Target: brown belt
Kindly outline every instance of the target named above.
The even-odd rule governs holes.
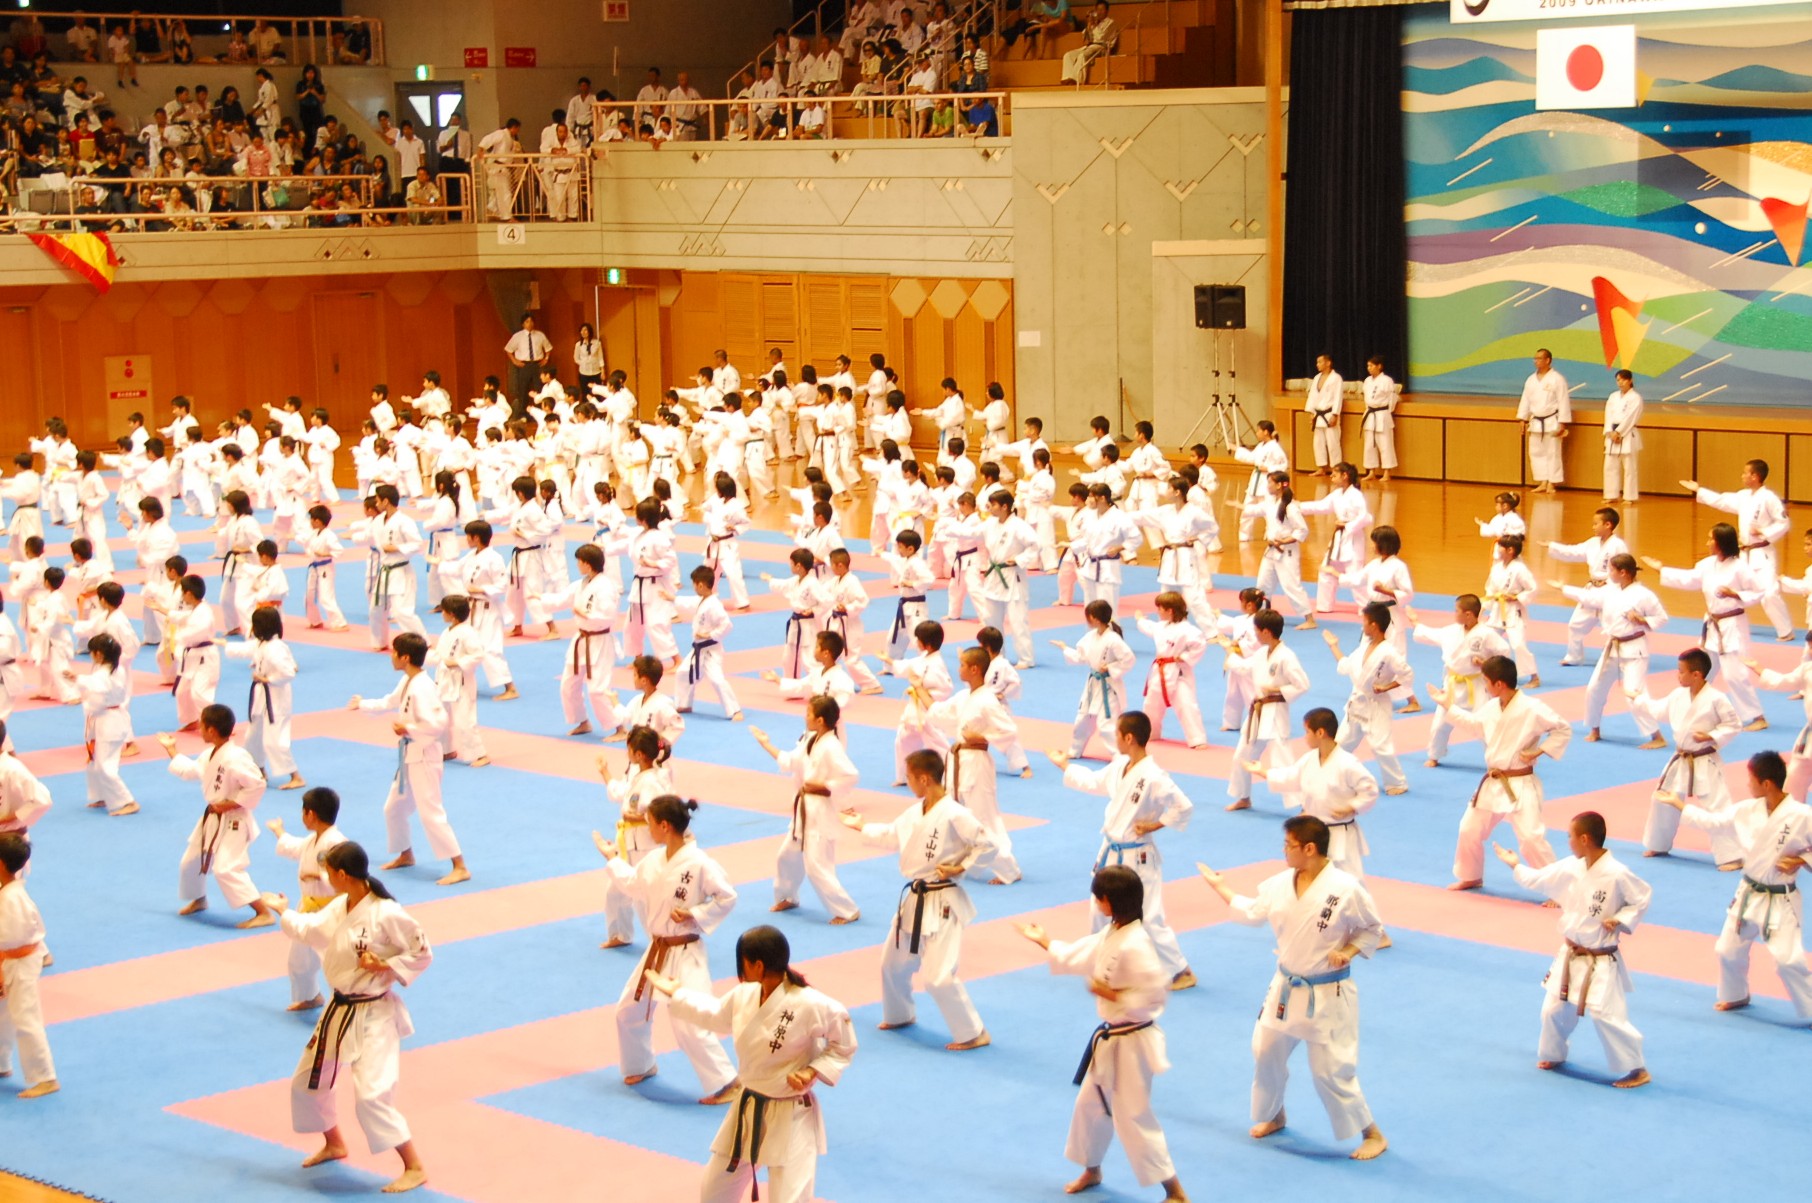
[[[695,933],[675,936],[651,936],[649,948],[643,959],[642,965],[639,971],[633,1001],[640,1001],[648,985],[647,974],[660,972],[665,966],[671,949],[698,942],[701,937]],[[649,1000],[651,1011],[654,997],[650,992]]]
[[[815,783],[804,783],[797,791],[793,805],[792,836],[793,840],[803,846],[807,827],[807,814],[805,798],[809,795],[829,798],[832,791],[826,786]]]
[[[1685,796],[1689,798],[1699,796],[1696,786],[1697,760],[1717,755],[1718,750],[1715,746],[1691,751],[1679,747],[1664,767],[1657,784],[1658,789],[1666,782],[1668,774],[1676,763],[1682,760],[1687,761],[1689,781]]]
[[[1506,769],[1491,769],[1480,779],[1468,807],[1476,807],[1485,785],[1490,781],[1497,780],[1504,783],[1503,788],[1513,802],[1518,800],[1514,789],[1507,783],[1508,779],[1534,775],[1534,769],[1529,767]]]
[[[1559,989],[1559,998],[1563,1001],[1569,1000],[1571,987],[1571,963],[1575,957],[1583,957],[1589,960],[1578,990],[1577,1014],[1582,1016],[1586,1013],[1589,989],[1598,959],[1617,959],[1617,946],[1601,949],[1591,948],[1567,939],[1566,944],[1568,952],[1563,963],[1562,977]]]
[[[1767,549],[1771,547],[1771,543],[1767,541],[1742,544],[1742,550],[1747,551]]]
[[[1243,736],[1245,741],[1249,746],[1255,737],[1257,724],[1262,708],[1267,705],[1284,703],[1286,700],[1281,693],[1271,693],[1255,697],[1249,707],[1248,716]]]

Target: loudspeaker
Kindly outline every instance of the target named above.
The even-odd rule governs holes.
[[[1246,314],[1245,287],[1238,285],[1196,285],[1194,291],[1196,326],[1201,329],[1246,329]]]

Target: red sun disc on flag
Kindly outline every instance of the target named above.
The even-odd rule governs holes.
[[[1604,59],[1598,49],[1590,45],[1579,45],[1569,54],[1566,64],[1566,73],[1568,81],[1575,90],[1588,93],[1603,81],[1605,67]]]

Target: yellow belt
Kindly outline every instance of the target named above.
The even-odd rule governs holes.
[[[1477,677],[1473,675],[1467,675],[1450,672],[1447,675],[1448,692],[1451,699],[1456,689],[1463,687],[1466,692],[1465,708],[1470,709],[1474,708],[1476,704],[1476,697],[1475,690]]]
[[[301,900],[301,913],[313,913],[322,910],[333,901],[333,897],[308,896],[304,895]]]

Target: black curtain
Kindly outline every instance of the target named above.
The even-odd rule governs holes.
[[[1382,355],[1387,373],[1407,387],[1405,180],[1401,110],[1401,6],[1296,11],[1293,15],[1287,158],[1282,364],[1285,379],[1312,376],[1317,354],[1327,353],[1347,381],[1362,379],[1369,356]]]

